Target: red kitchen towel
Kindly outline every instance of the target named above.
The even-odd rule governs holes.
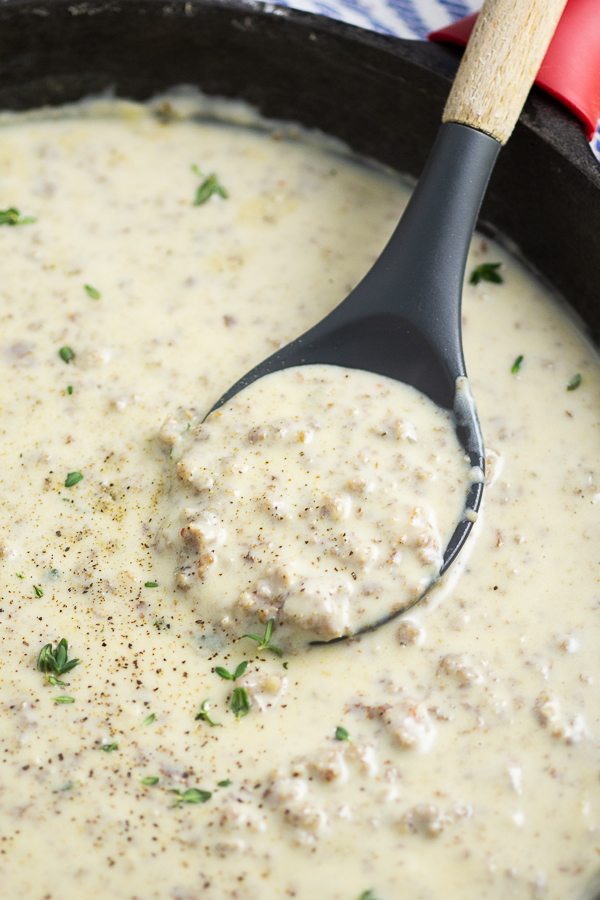
[[[536,79],[535,83],[569,108],[585,125],[589,141],[593,138],[600,116],[600,0],[568,0],[563,14]],[[430,33],[427,38],[432,41],[453,43],[465,46],[477,17],[474,13],[446,27]]]

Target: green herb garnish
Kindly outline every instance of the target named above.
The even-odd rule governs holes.
[[[580,385],[582,381],[582,377],[580,373],[578,373],[570,380],[567,386],[567,391],[573,391],[577,389]]]
[[[348,731],[341,726],[336,726],[335,737],[336,740],[351,742]]]
[[[178,789],[171,789],[170,792],[176,794],[177,796],[176,802],[173,804],[173,808],[177,808],[183,806],[184,803],[190,803],[194,804],[207,802],[212,797],[212,792],[196,788],[190,788],[182,792]]]
[[[58,354],[61,359],[68,365],[75,357],[75,352],[68,346],[64,346],[59,349]]]
[[[141,783],[146,786],[152,786],[156,785],[159,781],[160,780],[158,776],[149,776],[142,779]]]
[[[118,750],[118,744],[115,742],[108,744],[102,744],[99,749],[103,751],[108,753],[111,752]]]
[[[207,202],[212,196],[216,194],[222,198],[227,199],[229,195],[214,173],[204,177],[198,167],[193,164],[192,170],[198,177],[203,179],[196,192],[193,203],[194,206],[200,206]]]
[[[24,575],[19,573],[16,573],[16,577],[20,579],[24,579]]]
[[[271,644],[270,641],[274,628],[275,622],[275,618],[270,618],[266,626],[265,634],[263,638],[253,634],[245,634],[241,636],[244,638],[249,638],[258,642],[259,645],[258,649],[266,649],[271,651],[280,657],[283,655],[281,649]]]
[[[13,207],[11,207],[5,210],[0,210],[0,225],[5,224],[11,226],[23,224],[31,224],[37,222],[36,218],[27,216],[21,217],[19,210]]]
[[[76,471],[68,473],[64,486],[68,488],[73,486],[77,484],[82,481],[84,476],[81,472]]]
[[[200,712],[195,716],[195,720],[199,720],[206,721],[210,726],[214,727],[222,725],[220,723],[214,722],[210,717],[209,713],[210,709],[210,704],[208,700],[204,700],[201,705]]]
[[[68,641],[63,637],[58,643],[54,650],[51,643],[44,646],[40,651],[37,662],[37,669],[45,674],[47,683],[62,685],[62,682],[51,680],[53,675],[59,677],[66,674],[74,668],[80,663],[80,659],[68,659]]]
[[[66,783],[60,787],[54,790],[53,793],[58,793],[67,791],[73,789],[79,785],[79,781],[71,781]]]
[[[39,598],[43,597],[44,593],[42,589],[38,586],[34,584],[34,593],[36,598]]]
[[[231,786],[232,782],[230,779],[225,779],[218,782],[217,781],[217,786],[223,788]]]
[[[67,391],[68,395],[72,395],[73,393],[73,386],[69,385],[68,387],[67,385]]]
[[[56,704],[70,704],[75,702],[75,698],[68,696],[55,696],[54,700]]]
[[[91,299],[98,300],[102,297],[99,291],[91,285],[85,284],[84,286],[85,290]]]
[[[231,708],[238,720],[242,717],[248,714],[251,710],[251,703],[247,691],[244,687],[238,687],[234,689],[231,701]]]
[[[147,588],[153,588],[158,587],[158,583],[156,582],[147,581],[144,585]]]
[[[503,279],[498,270],[502,264],[500,262],[496,263],[483,263],[476,267],[472,272],[469,279],[469,284],[476,285],[482,281],[486,281],[492,283],[499,284],[503,283]]]
[[[511,368],[511,373],[514,374],[518,373],[521,367],[524,357],[523,355],[519,355],[515,360]]]
[[[142,726],[147,726],[153,723],[156,719],[156,714],[152,713],[142,722]]]
[[[245,660],[239,664],[233,673],[230,672],[223,667],[219,666],[215,667],[214,671],[222,678],[226,680],[234,681],[240,678],[246,671],[249,662]]]
[[[376,898],[374,894],[372,889],[369,889],[365,891],[360,895],[359,900],[376,900]]]

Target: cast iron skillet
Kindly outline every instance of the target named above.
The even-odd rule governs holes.
[[[117,95],[142,100],[179,83],[194,84],[209,94],[241,98],[257,107],[265,117],[296,121],[343,139],[354,151],[417,177],[435,137],[450,84],[458,64],[458,49],[382,36],[310,14],[239,0],[189,0],[180,3],[161,0],[125,0],[122,6],[111,0],[3,0],[0,6],[0,109],[21,110],[47,104],[59,105],[112,87]],[[592,156],[581,124],[558,103],[534,88],[514,133],[500,155],[481,212],[483,228],[510,238],[529,262],[578,310],[596,341],[600,335],[600,168]],[[600,898],[597,885],[586,897]]]
[[[122,5],[110,0],[4,0],[0,7],[0,109],[18,110],[46,104],[57,105],[113,87],[118,95],[142,100],[181,82],[193,84],[210,94],[243,98],[269,117],[293,120],[344,139],[356,152],[418,177],[436,133],[459,54],[457,49],[378,35],[314,15],[255,3],[207,0],[168,3],[163,0],[127,0]],[[575,117],[535,87],[517,127],[498,161],[482,208],[481,220],[516,243],[525,258],[578,310],[597,340],[600,335],[600,169],[592,157],[582,128]]]

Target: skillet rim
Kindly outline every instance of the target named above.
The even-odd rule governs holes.
[[[27,109],[44,104],[57,105],[114,87],[116,94],[142,100],[179,83],[194,83],[208,94],[241,97],[270,118],[293,121],[338,137],[359,154],[416,177],[422,168],[438,128],[445,99],[462,52],[457,48],[380,34],[319,15],[251,0],[128,0],[122,5],[116,0],[3,0],[0,6],[0,110]],[[526,261],[576,309],[597,341],[600,336],[600,311],[597,300],[600,277],[600,167],[591,152],[581,123],[555,100],[534,87],[512,137],[500,155],[479,217],[488,232],[506,236]]]

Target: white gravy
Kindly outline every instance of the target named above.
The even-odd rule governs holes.
[[[549,293],[499,247],[476,236],[467,269],[500,261],[503,282],[464,287],[465,353],[489,453],[485,506],[469,554],[405,619],[351,642],[280,655],[250,638],[232,640],[203,620],[197,596],[173,584],[174,553],[156,540],[173,507],[169,489],[173,465],[158,436],[166,417],[200,419],[229,385],[274,349],[311,326],[340,301],[371,265],[398,219],[408,193],[398,180],[280,134],[174,118],[158,103],[161,118],[134,104],[106,102],[45,117],[6,116],[0,129],[0,207],[38,221],[0,227],[2,407],[0,565],[0,885],[10,900],[247,900],[358,900],[577,899],[598,867],[600,851],[600,565],[598,553],[600,374],[596,353]],[[78,665],[60,677],[35,668],[41,649],[65,638]],[[197,190],[212,173],[227,194],[193,206]],[[214,669],[233,673],[246,660],[234,683]],[[277,627],[266,642],[279,648]]]
[[[413,388],[373,373],[322,365],[309,365],[274,373],[255,382],[197,426],[169,416],[161,433],[177,465],[171,521],[163,536],[170,551],[178,547],[177,585],[190,593],[189,601],[212,626],[238,637],[259,622],[277,621],[278,642],[305,645],[308,640],[327,640],[352,634],[410,606],[438,579],[446,546],[465,513],[466,497],[473,479],[468,457],[458,441],[452,416]]]

